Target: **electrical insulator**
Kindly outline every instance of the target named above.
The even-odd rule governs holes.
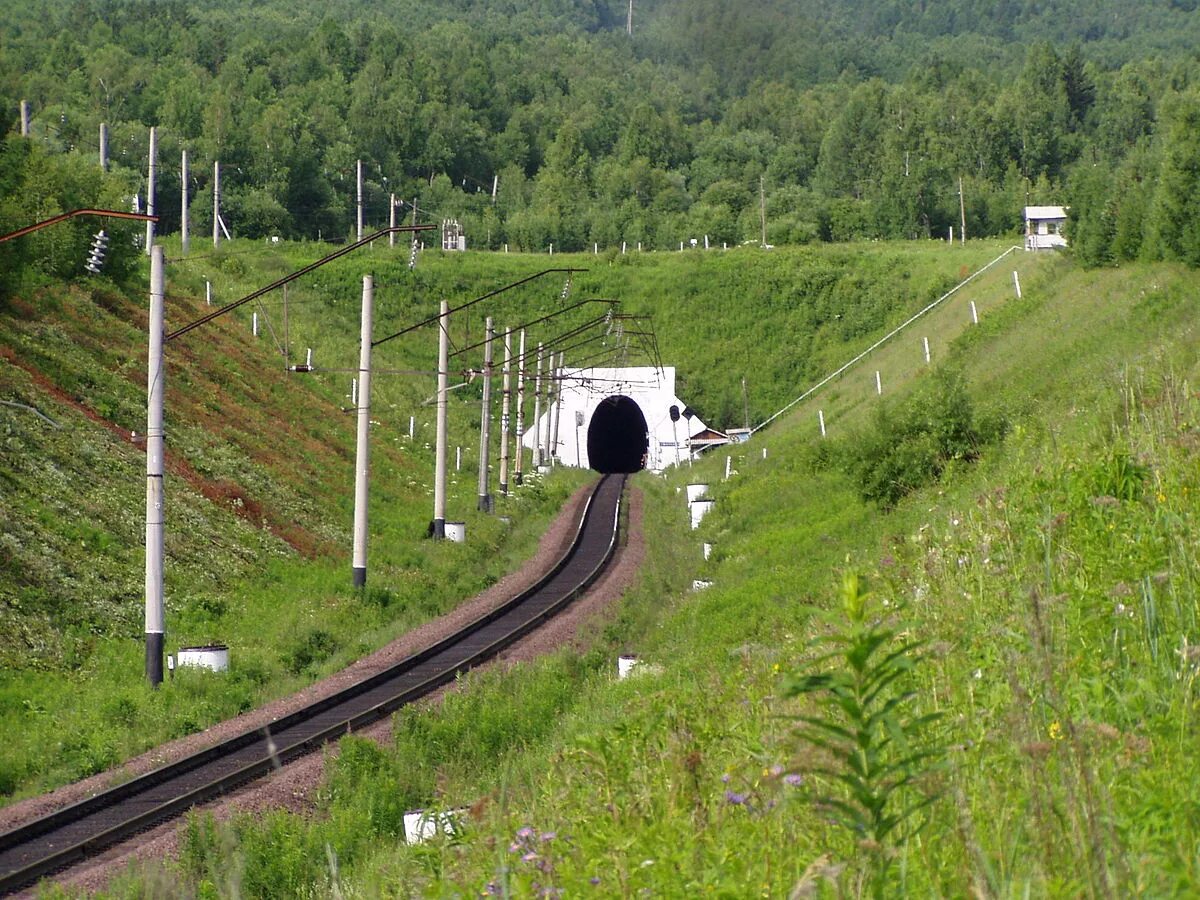
[[[561,293],[560,300],[565,301],[568,297],[571,287],[571,280],[568,278],[565,283]]]
[[[108,242],[109,238],[105,231],[101,230],[94,237],[90,253],[88,259],[85,264],[85,269],[94,274],[99,274],[104,262]]]
[[[415,265],[417,260],[418,245],[418,240],[414,238],[411,248],[409,264],[409,269],[411,270],[415,269]]]

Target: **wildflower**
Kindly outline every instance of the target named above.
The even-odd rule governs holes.
[[[721,776],[722,783],[728,784],[731,780],[731,775],[728,773],[726,773]]]
[[[517,837],[521,839],[527,839],[533,836],[534,830],[529,826],[524,826],[516,834]]]
[[[1057,720],[1050,723],[1048,727],[1048,735],[1052,741],[1057,741],[1062,740],[1063,735],[1060,723]]]
[[[601,879],[597,876],[593,876],[589,879],[589,883],[593,885],[600,885]]]
[[[784,784],[794,787],[800,787],[803,783],[803,777],[797,773],[789,773],[783,777]]]
[[[524,862],[533,862],[539,859],[539,856],[536,852],[530,851],[521,856],[521,860]]]
[[[783,774],[784,770],[781,765],[776,764],[770,768],[770,774],[775,777],[778,777]]]
[[[552,831],[548,831],[550,832],[545,832],[540,835],[540,840],[544,842],[548,842],[554,840],[557,836],[556,832]]]
[[[737,792],[728,789],[725,793],[725,798],[726,802],[732,805],[741,805],[745,803],[746,799],[746,794]]]

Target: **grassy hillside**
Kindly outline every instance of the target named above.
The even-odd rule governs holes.
[[[476,512],[479,379],[452,393],[450,452],[462,447],[463,470],[451,473],[449,515],[469,522],[467,547],[437,547],[424,540],[431,509],[435,334],[427,328],[376,348],[369,590],[356,594],[349,582],[354,436],[349,384],[356,366],[362,275],[372,273],[376,288],[376,336],[383,337],[432,314],[443,295],[455,306],[549,268],[577,267],[567,302],[561,299],[566,276],[555,272],[457,315],[450,331],[456,349],[480,341],[486,315],[514,327],[591,296],[620,299],[626,312],[651,315],[665,362],[679,367],[682,396],[714,426],[741,424],[745,374],[750,414],[758,422],[835,362],[927,303],[962,274],[995,255],[997,247],[888,246],[790,251],[562,256],[425,253],[411,272],[407,248],[387,249],[382,242],[291,285],[263,299],[167,344],[167,649],[219,640],[234,646],[234,672],[227,685],[179,678],[157,698],[142,685],[145,375],[146,299],[101,280],[10,298],[11,313],[0,316],[0,399],[28,407],[0,405],[3,530],[0,534],[0,721],[16,738],[0,750],[0,794],[12,798],[94,773],[166,738],[191,732],[329,672],[492,581],[527,553],[554,507],[583,476],[564,472],[501,507],[518,519],[512,533]],[[244,241],[182,259],[169,248],[167,325],[172,330],[207,313],[206,291],[219,306],[310,263],[331,249],[319,244],[268,245]],[[596,316],[603,307],[588,306],[531,330],[531,346]],[[287,374],[281,350],[300,362],[312,347],[315,374]],[[481,365],[481,350],[456,358],[455,372]],[[259,313],[260,337],[252,337],[251,315]]]
[[[787,895],[1184,896],[1196,888],[1196,697],[1197,452],[1200,448],[1194,273],[1159,265],[1088,275],[1057,259],[1024,280],[1024,297],[994,304],[980,324],[943,343],[933,374],[914,374],[909,396],[878,399],[860,371],[813,398],[837,425],[822,442],[809,408],[799,407],[734,455],[735,476],[725,482],[723,455],[663,480],[643,475],[651,553],[641,580],[590,654],[484,675],[437,710],[400,713],[393,749],[347,739],[323,795],[323,813],[309,822],[282,814],[217,826],[199,816],[189,825],[182,860],[152,875],[153,883],[208,896],[297,894],[430,896],[691,895]],[[920,468],[954,428],[980,437],[964,453],[943,459],[888,512],[862,499],[863,477],[884,432],[903,436],[905,476]],[[462,836],[417,847],[400,843],[402,811],[426,805],[473,808]],[[689,531],[680,486],[689,479],[711,483],[718,505],[698,532]],[[615,651],[637,651],[653,668],[628,682],[613,681]],[[876,720],[853,717],[870,679],[893,704]],[[132,875],[113,895],[138,896],[147,883]],[[862,735],[853,752],[843,744],[841,727]],[[843,652],[874,643],[881,649],[859,657]],[[714,582],[701,593],[687,589],[694,577]],[[700,541],[714,543],[713,558],[702,560]]]

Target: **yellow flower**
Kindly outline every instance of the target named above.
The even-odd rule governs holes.
[[[1048,735],[1051,740],[1056,741],[1062,740],[1062,729],[1060,723],[1057,721],[1052,721],[1048,727]]]

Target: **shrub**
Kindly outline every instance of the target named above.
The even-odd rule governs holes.
[[[1004,424],[1001,419],[983,423],[978,422],[962,376],[946,370],[940,370],[913,395],[898,405],[881,405],[870,430],[857,436],[846,458],[846,466],[864,499],[890,509],[905,495],[939,478],[947,465],[956,460],[971,461],[977,458],[981,446],[1003,434]]]

